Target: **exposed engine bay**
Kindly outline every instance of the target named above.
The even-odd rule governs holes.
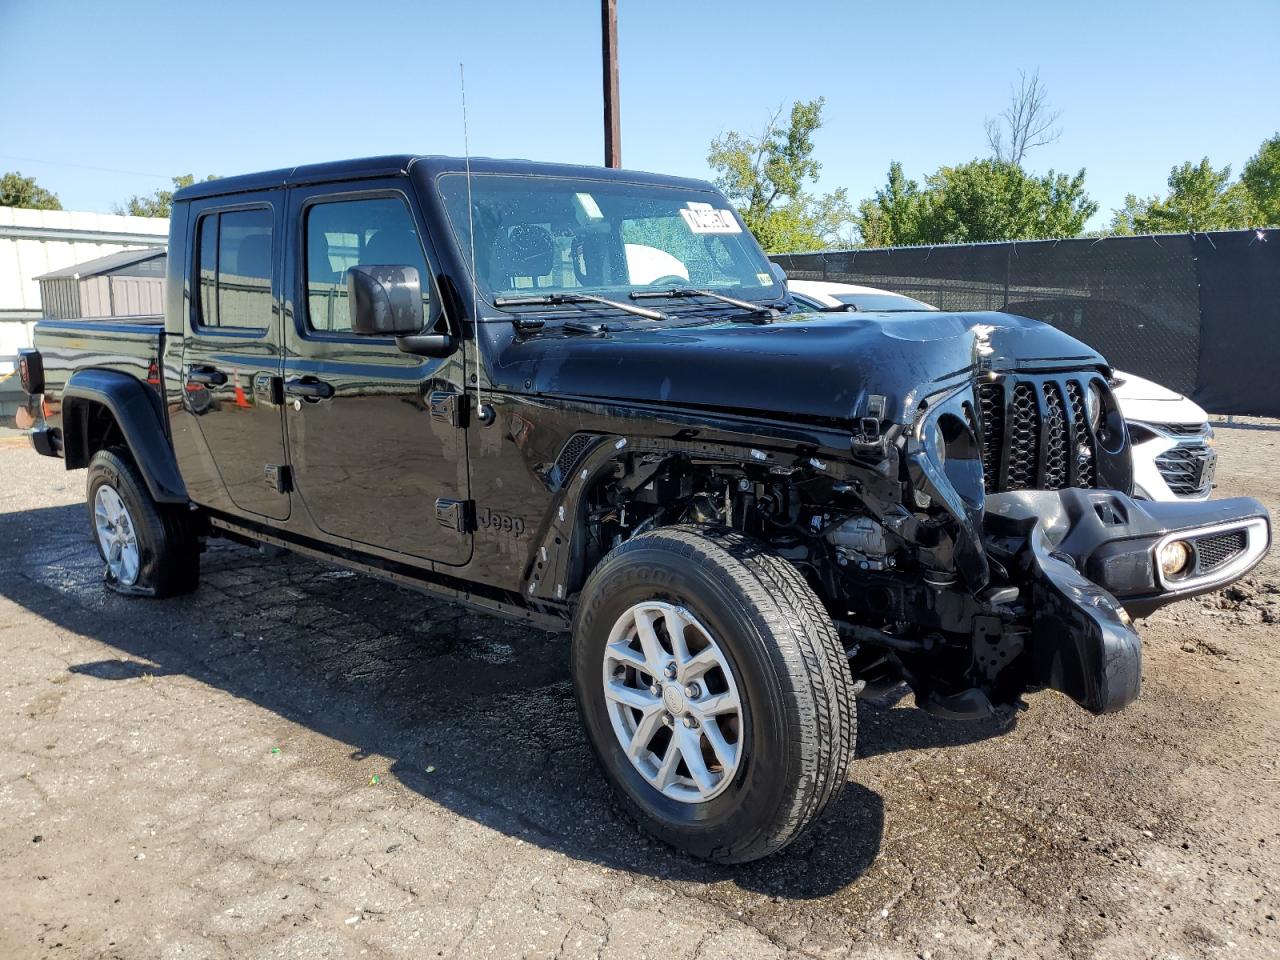
[[[1029,469],[1028,482],[1043,484],[1047,473],[1054,489],[1020,489],[1009,464],[1020,454],[1015,411],[1008,411],[998,439],[1007,448],[991,450],[992,410],[983,410],[983,393],[963,388],[924,404],[911,428],[867,422],[850,442],[855,459],[868,467],[862,480],[834,480],[817,467],[770,465],[758,450],[742,460],[647,452],[618,459],[608,480],[596,486],[584,513],[589,535],[588,567],[621,542],[654,527],[678,524],[730,526],[761,541],[801,570],[838,626],[861,695],[875,695],[906,681],[923,709],[949,718],[1012,717],[1025,693],[1052,686],[1095,713],[1119,709],[1137,697],[1140,685],[1140,643],[1131,620],[1182,596],[1213,588],[1259,560],[1270,538],[1261,506],[1249,501],[1215,501],[1192,513],[1139,502],[1098,482],[1122,486],[1125,427],[1105,397],[1091,427],[1056,407],[1063,423],[1041,425],[1036,437],[1042,463]],[[1216,521],[1232,527],[1229,559],[1220,547],[1187,578],[1161,574],[1158,547],[1177,532]],[[1066,433],[1065,452],[1078,459],[1078,468],[1057,467],[1038,440],[1052,428]],[[1079,392],[1068,384],[1039,389],[1041,395],[1067,397]],[[995,490],[983,466],[997,463],[1005,478]],[[1009,388],[1010,404],[1026,401],[1020,381]],[[1198,535],[1188,535],[1185,549],[1194,560]],[[1089,443],[1068,444],[1089,429]]]

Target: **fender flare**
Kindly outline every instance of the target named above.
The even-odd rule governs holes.
[[[80,412],[91,404],[101,405],[111,414],[117,424],[154,500],[161,503],[189,503],[189,498],[167,435],[158,397],[155,392],[129,374],[101,369],[84,369],[72,373],[62,394],[64,448],[68,469],[87,466],[87,437],[83,435],[86,419]]]

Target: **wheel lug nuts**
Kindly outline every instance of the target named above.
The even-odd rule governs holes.
[[[667,665],[664,672],[666,677],[669,679],[674,679],[677,674],[677,669],[676,664],[673,662]]]
[[[650,693],[654,696],[659,696],[661,693],[661,687],[656,681],[650,685],[649,689]]]
[[[662,719],[662,723],[666,726],[671,728],[674,724],[674,719],[670,713],[664,713]]]
[[[690,683],[684,687],[684,693],[687,698],[694,699],[698,698],[701,694],[701,689],[697,683]]]
[[[698,726],[697,720],[691,716],[687,715],[683,717],[683,725],[687,728],[692,729]]]

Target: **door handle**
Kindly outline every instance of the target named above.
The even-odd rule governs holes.
[[[285,381],[284,388],[287,396],[313,401],[330,398],[334,393],[334,387],[329,383],[312,376],[305,376],[298,378],[291,378]]]
[[[188,382],[195,383],[206,386],[221,386],[227,382],[227,374],[213,367],[205,365],[193,365],[188,368],[187,377]]]

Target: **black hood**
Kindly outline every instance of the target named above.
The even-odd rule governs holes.
[[[887,419],[908,423],[922,398],[982,371],[1074,369],[1105,367],[1102,356],[1068,335],[1041,322],[998,312],[949,313],[925,312],[907,314],[797,314],[762,325],[726,322],[687,327],[632,326],[602,335],[560,334],[552,325],[535,335],[510,340],[498,350],[493,372],[498,387],[537,394],[637,401],[774,415],[790,419],[851,419],[865,414],[868,395],[885,396]]]

